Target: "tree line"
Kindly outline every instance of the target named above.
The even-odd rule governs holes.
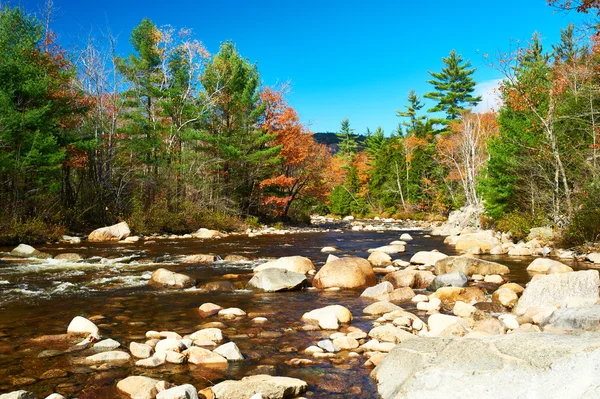
[[[338,134],[339,150],[335,155],[317,141],[286,100],[287,87],[264,87],[257,66],[239,54],[233,42],[224,42],[212,56],[190,30],[160,26],[145,18],[130,33],[131,55],[118,55],[114,36],[88,37],[78,49],[67,52],[59,46],[47,20],[40,20],[20,7],[4,6],[0,10],[0,166],[2,210],[0,214],[1,242],[45,240],[68,231],[81,231],[126,219],[136,233],[185,233],[201,227],[232,229],[262,221],[287,220],[308,221],[309,213],[420,218],[443,215],[464,205],[486,208],[480,223],[522,235],[534,225],[551,225],[563,231],[566,242],[578,243],[599,239],[598,176],[598,43],[596,35],[580,34],[572,25],[565,29],[558,44],[546,49],[535,34],[529,43],[485,59],[502,74],[499,109],[479,114],[471,110],[482,100],[475,95],[474,67],[455,50],[442,60],[442,71],[430,73],[431,91],[421,96],[411,90],[402,109],[398,110],[399,128],[387,135],[381,127],[367,133],[361,146],[348,118],[342,121]],[[593,1],[583,12],[597,9]]]

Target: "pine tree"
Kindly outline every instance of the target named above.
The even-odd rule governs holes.
[[[200,137],[205,144],[203,150],[212,157],[216,157],[214,186],[216,199],[227,197],[234,199],[244,213],[248,213],[251,207],[260,205],[251,197],[255,186],[269,175],[270,168],[281,160],[277,157],[282,147],[274,144],[275,136],[264,132],[260,127],[265,108],[260,99],[260,78],[257,66],[240,56],[232,42],[224,42],[219,51],[207,65],[201,80],[212,105],[206,118],[204,127],[205,133]]]
[[[406,111],[396,110],[396,115],[402,118],[408,118],[408,120],[401,123],[401,125],[407,128],[407,134],[413,134],[421,137],[424,133],[422,127],[427,118],[425,115],[419,115],[419,111],[425,106],[414,90],[411,90],[407,97],[408,105],[405,106]],[[400,131],[400,125],[399,127],[399,133]]]
[[[365,146],[366,146],[365,150],[371,157],[376,158],[383,148],[385,146],[386,140],[383,128],[378,126],[374,133],[372,133],[368,130],[367,136],[365,140]]]
[[[447,126],[450,122],[459,118],[462,111],[468,107],[474,107],[481,101],[481,97],[472,97],[476,84],[472,77],[476,69],[470,69],[471,65],[470,61],[464,61],[461,55],[457,54],[455,50],[451,50],[449,57],[441,59],[445,65],[441,72],[428,72],[434,78],[427,82],[434,86],[434,91],[426,94],[424,97],[438,102],[434,107],[428,110],[428,112],[443,112],[446,114],[444,118],[439,118],[433,119],[433,122]]]
[[[344,157],[350,158],[356,153],[358,149],[358,145],[356,140],[356,136],[353,132],[355,130],[350,128],[350,124],[348,118],[345,118],[341,123],[340,132],[336,133],[336,135],[339,141],[339,154]]]

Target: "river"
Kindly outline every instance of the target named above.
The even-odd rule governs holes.
[[[146,375],[178,384],[190,383],[200,389],[226,379],[239,379],[247,375],[261,373],[299,378],[309,383],[307,398],[378,398],[375,387],[369,376],[371,369],[363,365],[366,359],[341,356],[337,361],[314,359],[315,365],[289,366],[291,358],[312,359],[302,353],[303,349],[330,335],[331,331],[304,331],[301,316],[307,311],[333,304],[345,305],[354,315],[353,326],[369,331],[374,319],[362,316],[362,309],[371,303],[359,298],[360,292],[307,290],[272,294],[259,294],[241,289],[254,267],[266,258],[299,255],[309,257],[318,269],[329,255],[320,252],[321,247],[334,246],[340,250],[335,255],[369,256],[367,250],[399,239],[400,231],[368,232],[336,231],[282,235],[234,236],[218,240],[157,240],[156,245],[84,243],[78,245],[56,244],[35,247],[53,255],[70,252],[79,253],[86,260],[77,262],[20,260],[0,262],[0,393],[23,389],[34,392],[42,398],[53,392],[81,399],[122,397],[115,387],[117,381],[130,375]],[[230,364],[227,370],[209,369],[190,364],[179,365],[167,364],[154,369],[143,369],[133,365],[102,367],[81,364],[80,360],[94,351],[64,353],[76,341],[35,343],[32,339],[44,335],[64,334],[71,319],[77,315],[94,318],[103,336],[117,340],[126,350],[131,341],[144,342],[147,330],[175,331],[182,335],[194,332],[208,322],[223,321],[226,325],[222,332],[238,345],[246,360]],[[234,290],[222,292],[203,292],[199,289],[169,290],[152,287],[147,284],[152,271],[161,267],[196,277],[199,286],[211,282],[224,282],[233,286]],[[197,306],[209,301],[225,307],[239,307],[253,316],[266,316],[269,322],[257,326],[250,318],[231,321],[200,317]],[[405,252],[393,258],[407,260],[418,251],[436,249],[449,255],[454,255],[454,248],[443,243],[443,237],[424,237],[428,232],[421,230],[405,230],[413,236]],[[243,255],[256,260],[250,262],[219,262],[209,265],[188,265],[181,262],[187,254],[213,253],[222,257],[228,254]],[[508,280],[523,284],[531,278],[525,270],[532,258],[519,260],[487,256],[489,260],[499,261],[512,268]],[[406,310],[417,312],[411,305]],[[12,248],[0,248],[5,253]]]

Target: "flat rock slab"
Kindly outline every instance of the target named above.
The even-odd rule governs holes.
[[[510,269],[507,267],[501,264],[480,259],[463,256],[451,256],[440,260],[435,263],[435,270],[436,274],[441,274],[455,272],[461,272],[468,276],[471,276],[475,274],[484,275],[499,274],[501,275],[510,273]]]
[[[580,332],[585,331],[600,332],[600,305],[590,305],[592,306],[587,306],[572,308],[565,308],[556,310],[542,323],[542,327],[550,327],[566,331]]]
[[[420,398],[441,399],[454,398],[469,399],[491,398],[498,399],[561,398],[597,398],[600,386],[600,333],[586,333],[579,336],[558,334],[541,333],[537,334],[513,334],[476,339],[422,338],[400,342],[370,375],[376,380],[378,391],[383,399],[415,399]]]

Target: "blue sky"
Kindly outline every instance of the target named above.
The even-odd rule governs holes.
[[[217,52],[220,43],[228,39],[233,41],[242,55],[257,63],[265,86],[290,81],[292,89],[288,100],[314,132],[337,131],[341,120],[347,117],[358,134],[381,125],[388,134],[395,128],[399,120],[394,111],[403,107],[408,90],[414,89],[421,95],[430,90],[427,71],[439,71],[442,66],[441,58],[455,49],[478,68],[475,75],[481,93],[492,88],[500,75],[486,66],[483,54],[509,49],[511,38],[526,42],[534,31],[540,32],[547,47],[558,40],[561,28],[582,19],[576,14],[557,13],[542,0],[442,1],[330,1],[326,0],[280,1],[267,0],[243,1],[222,0],[218,1],[190,0],[177,1],[135,0],[107,1],[53,0],[59,9],[54,26],[61,43],[67,48],[93,28],[104,28],[108,23],[112,32],[119,35],[119,51],[125,55],[130,49],[128,42],[130,31],[144,17],[150,18],[158,25],[169,24],[179,28],[191,28],[212,54]],[[29,11],[38,11],[41,1],[21,0],[21,4]]]

